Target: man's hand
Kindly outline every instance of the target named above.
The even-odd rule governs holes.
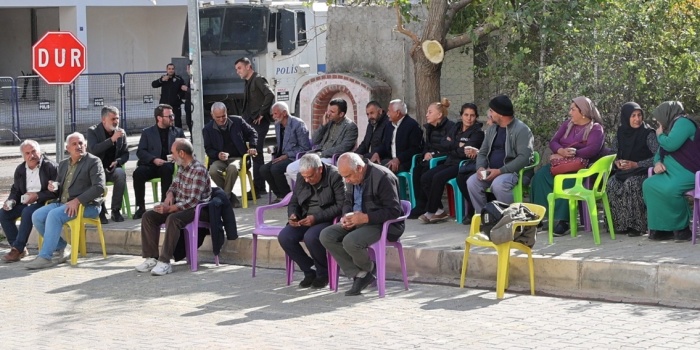
[[[24,194],[28,196],[26,200],[27,201],[22,204],[30,204],[36,202],[38,199],[38,194],[35,192],[26,192],[28,193]]]
[[[327,111],[323,116],[322,119],[322,126],[324,126],[328,123],[330,119]]]
[[[158,205],[154,207],[154,211],[161,214],[167,214],[177,212],[178,210],[177,206],[173,205],[168,205],[162,204],[164,205]]]
[[[299,221],[296,215],[294,214],[293,214],[289,216],[288,220],[288,224],[293,227],[299,227],[300,225]]]
[[[501,173],[499,169],[487,169],[488,173],[488,175],[486,179],[484,180],[489,181],[493,181],[496,177],[500,175]]]
[[[166,74],[167,75],[163,75],[161,78],[162,81],[168,81],[170,78],[170,76]]]
[[[113,143],[116,143],[120,137],[124,136],[124,130],[120,128],[119,128],[115,130],[113,135],[110,138]]]
[[[186,85],[182,85],[181,88],[182,91],[188,91],[188,87]]]
[[[252,148],[248,149],[247,153],[254,157],[257,156],[257,150],[255,148]]]
[[[659,125],[657,129],[656,130],[656,135],[658,136],[662,134],[663,132],[663,127],[659,122]]]
[[[113,161],[109,166],[108,169],[113,170],[118,166],[118,162],[117,161]]]
[[[166,161],[162,159],[158,158],[154,158],[153,161],[154,165],[159,166],[161,166],[166,163]]]
[[[174,198],[172,194],[168,194],[163,202],[164,205],[168,205],[169,206],[174,204]]]
[[[654,165],[653,172],[656,174],[662,173],[666,171],[666,168],[662,162],[658,162]]]
[[[370,161],[377,164],[379,164],[381,161],[381,159],[378,153],[375,153],[371,156]]]
[[[315,223],[315,219],[313,215],[310,215],[305,218],[301,220],[297,221],[300,226],[307,226],[309,227],[314,225]]]
[[[344,229],[351,229],[355,227],[369,222],[368,215],[362,212],[356,211],[353,215],[349,216],[345,216],[341,218],[341,223]]]
[[[386,165],[391,171],[395,173],[398,172],[400,164],[400,160],[397,158],[393,158],[393,159],[389,161]]]
[[[223,161],[227,161],[228,159],[229,154],[226,152],[219,152],[218,156],[219,160]]]
[[[424,161],[428,161],[432,159],[433,157],[433,156],[430,152],[426,152],[428,153],[425,153],[424,157]]]
[[[67,217],[75,217],[77,214],[80,203],[78,199],[74,197],[74,199],[66,203],[64,212],[69,216]]]
[[[261,115],[259,116],[251,122],[254,124],[258,125],[260,124],[262,119],[263,119],[263,116]]]
[[[282,155],[273,159],[272,160],[272,164],[274,164],[284,160],[287,160],[288,158],[289,157],[285,154]]]

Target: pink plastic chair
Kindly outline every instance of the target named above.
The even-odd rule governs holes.
[[[199,220],[201,209],[207,207],[209,203],[205,201],[204,203],[200,203],[196,206],[194,220],[184,227],[185,231],[184,239],[185,237],[186,256],[192,272],[196,272],[198,269],[198,228],[205,228],[209,230],[210,226],[208,222],[204,222]],[[219,266],[219,258],[217,254],[214,259],[216,266]],[[165,227],[164,223],[161,228]]]
[[[400,239],[395,242],[391,242],[387,240],[388,229],[390,224],[398,222],[405,221],[411,210],[411,202],[405,200],[401,200],[401,204],[404,212],[404,215],[392,220],[387,221],[383,224],[381,237],[378,241],[369,246],[368,253],[371,259],[375,261],[377,272],[377,278],[376,282],[378,289],[379,297],[384,297],[386,289],[385,285],[386,275],[386,247],[391,246],[397,249],[401,266],[402,274],[405,290],[409,290],[406,264],[403,249]],[[332,281],[332,290],[338,291],[339,268],[336,262],[329,253],[329,281]]]

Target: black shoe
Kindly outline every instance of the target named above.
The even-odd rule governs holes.
[[[265,188],[261,189],[256,188],[256,194],[261,196],[264,195],[268,194],[268,192]],[[260,198],[259,196],[258,198]]]
[[[239,200],[235,194],[231,193],[229,196],[230,203],[233,208],[241,208],[241,204]]]
[[[145,209],[141,208],[143,207],[138,207],[133,216],[133,219],[138,220],[136,219],[141,219],[144,213],[145,213]]]
[[[317,277],[313,280],[312,287],[318,289],[323,288],[327,286],[329,282],[329,280],[327,276],[315,276]]]
[[[250,200],[251,199],[253,198],[251,190],[247,192],[247,196]],[[260,199],[262,194],[256,191],[256,194],[255,199]],[[267,194],[266,190],[264,194]]]
[[[416,207],[412,209],[408,217],[408,219],[417,219],[426,212],[422,209],[418,209],[422,207],[417,206]]]
[[[567,221],[561,220],[556,225],[554,229],[553,235],[556,237],[560,237],[566,235],[566,233],[570,228],[569,224]]]
[[[677,230],[673,232],[674,236],[674,239],[676,243],[681,243],[689,241],[692,237],[692,233],[688,226],[682,230]]]
[[[668,240],[669,240],[674,238],[674,233],[670,231],[650,230],[650,232],[648,236],[648,239],[657,241]]]
[[[106,216],[106,213],[102,212],[101,212],[99,216],[101,224],[108,224],[109,222]]]
[[[113,210],[112,213],[111,219],[115,222],[122,222],[125,220],[123,216],[121,215],[119,210]]]
[[[305,276],[303,280],[299,283],[299,288],[307,288],[311,287],[316,277],[315,273],[310,273],[312,274],[305,274]]]
[[[354,279],[353,285],[350,290],[346,291],[344,295],[349,296],[361,295],[361,291],[363,290],[373,282],[376,280],[376,279],[372,273],[368,273],[365,277],[360,278],[356,277]]]
[[[640,232],[636,230],[632,229],[627,232],[628,237],[636,237],[641,236],[641,232]]]

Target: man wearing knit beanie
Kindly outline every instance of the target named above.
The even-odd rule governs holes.
[[[480,213],[483,207],[488,203],[485,190],[489,188],[499,202],[513,203],[513,195],[512,190],[519,181],[519,171],[533,162],[533,151],[534,137],[528,126],[514,116],[513,104],[508,96],[500,95],[493,98],[489,103],[489,117],[493,119],[493,124],[485,132],[485,139],[478,153],[476,161],[477,172],[466,181],[471,201],[476,213]]]

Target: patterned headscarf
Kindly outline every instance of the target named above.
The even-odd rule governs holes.
[[[584,96],[580,96],[573,99],[572,101],[580,110],[582,115],[587,118],[591,120],[588,124],[584,132],[583,139],[586,142],[587,138],[595,123],[602,124],[602,119],[599,112],[596,107],[593,101],[588,98]],[[572,122],[569,122],[564,137],[567,137],[574,125]]]

